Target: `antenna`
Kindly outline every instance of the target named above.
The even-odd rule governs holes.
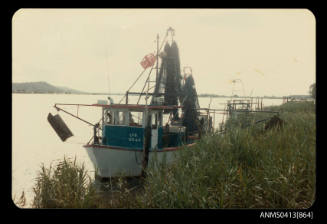
[[[110,76],[108,71],[107,75],[107,79],[108,89],[108,95],[110,95],[110,91],[111,93],[110,88]]]
[[[105,57],[105,64],[107,76],[107,83],[108,91],[108,95],[110,95],[110,82],[109,69],[108,58],[109,60],[108,53],[108,46],[106,41]],[[104,36],[105,42],[107,38],[106,37],[106,32],[104,32]]]

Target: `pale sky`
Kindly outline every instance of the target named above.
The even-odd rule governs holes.
[[[314,15],[308,9],[20,9],[14,15],[12,21],[12,56],[12,82],[30,82],[45,81],[51,84],[89,92],[99,92],[124,93],[143,70],[140,63],[144,56],[156,50],[156,37],[158,33],[161,41],[169,27],[175,28],[175,40],[179,48],[181,67],[191,66],[196,87],[198,93],[207,93],[231,95],[233,87],[231,80],[236,79],[242,80],[246,96],[252,93],[253,96],[271,95],[280,96],[294,94],[308,94],[309,86],[315,82],[316,44],[315,28],[316,24]],[[131,91],[141,91],[148,72],[147,71]],[[235,84],[234,91],[242,93],[242,84]]]

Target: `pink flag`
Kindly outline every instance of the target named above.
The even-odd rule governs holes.
[[[153,66],[156,60],[156,56],[155,58],[154,54],[151,53],[151,54],[146,55],[143,59],[140,64],[141,64],[144,69],[148,68],[149,67]]]

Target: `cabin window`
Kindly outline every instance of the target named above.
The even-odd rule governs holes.
[[[112,124],[113,122],[113,113],[109,110],[104,110],[104,123],[108,124]]]
[[[120,125],[128,125],[128,112],[126,111],[116,111],[115,114],[115,124]]]
[[[131,111],[129,114],[129,126],[142,126],[143,120],[143,112]]]
[[[151,127],[153,128],[157,128],[157,127],[159,124],[160,119],[159,117],[159,113],[155,113],[157,112],[153,113],[152,112],[151,119]]]
[[[119,123],[120,125],[124,124],[124,113],[120,111],[119,114]]]
[[[114,111],[113,122],[113,124],[118,125],[119,123],[119,111]]]
[[[129,122],[129,112],[128,111],[124,111],[123,113],[122,111],[122,123],[120,124],[124,125],[128,125],[129,124],[128,120]]]
[[[106,124],[123,125],[128,125],[137,126],[141,125],[142,127],[142,112],[130,112],[127,110],[123,111],[115,110],[104,110],[104,121]]]

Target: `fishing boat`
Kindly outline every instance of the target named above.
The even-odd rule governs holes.
[[[134,92],[130,91],[135,81],[119,103],[114,103],[110,97],[106,100],[99,100],[94,104],[61,104],[57,103],[53,106],[59,111],[62,111],[93,126],[94,133],[91,139],[84,147],[95,168],[97,177],[104,178],[123,176],[127,177],[144,176],[146,167],[153,162],[163,162],[169,164],[173,162],[176,154],[181,150],[187,150],[196,143],[196,140],[200,138],[209,123],[210,118],[209,114],[201,114],[191,69],[183,69],[184,74],[181,73],[177,43],[173,40],[174,30],[169,28],[159,48],[159,35],[157,35],[157,47],[156,54],[148,54],[141,62],[143,69],[137,80],[146,70],[150,71],[142,92]],[[100,107],[102,111],[102,117],[98,123],[93,124],[62,108],[65,105],[95,107]],[[64,141],[73,134],[58,115],[53,116],[49,113],[48,120],[59,136]],[[130,94],[140,96],[135,104],[128,101]],[[151,81],[151,73],[155,69],[155,80]],[[145,104],[139,104],[141,97],[145,97]],[[125,103],[120,102],[125,98]],[[154,86],[150,87],[151,82]],[[165,46],[163,51],[160,50]]]

